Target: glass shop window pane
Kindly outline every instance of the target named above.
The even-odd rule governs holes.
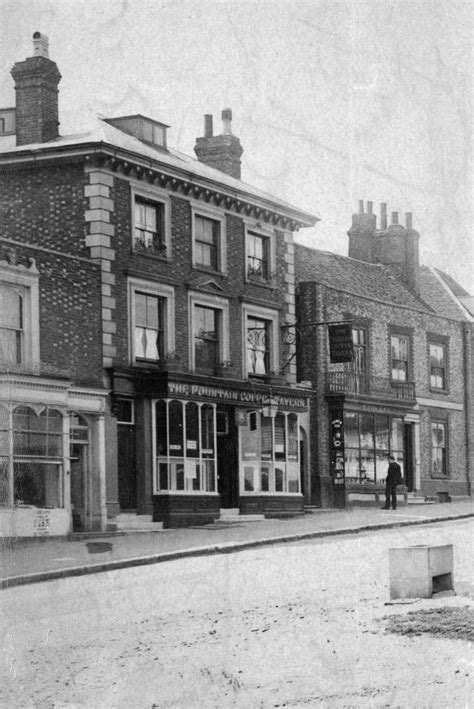
[[[199,457],[199,408],[197,404],[193,402],[188,402],[186,405],[186,457],[195,458]]]
[[[286,467],[287,472],[288,488],[288,492],[294,493],[298,493],[299,491],[300,472],[298,463],[288,463]]]
[[[177,401],[171,401],[169,404],[169,455],[172,456],[183,457],[183,435],[184,431],[183,422],[183,407],[181,402]]]
[[[212,460],[207,460],[203,462],[204,468],[204,489],[209,492],[215,492],[215,462]]]
[[[375,415],[375,428],[376,446],[377,450],[383,449],[384,450],[388,450],[389,446],[389,417],[384,415]]]
[[[270,486],[270,467],[267,465],[261,465],[261,471],[260,469],[261,479],[261,492],[268,492],[270,489],[269,484]]]
[[[275,466],[275,492],[284,492],[285,475],[285,471],[283,467]]]
[[[400,418],[391,418],[391,428],[390,447],[391,451],[399,450],[403,450],[403,420]]]
[[[262,460],[271,460],[272,458],[273,445],[272,444],[273,439],[272,424],[272,419],[268,417],[261,416],[261,456]]]
[[[367,481],[374,482],[375,480],[375,461],[374,450],[365,450],[361,450],[360,475],[361,482]]]
[[[287,418],[288,436],[288,461],[297,461],[299,456],[298,455],[299,451],[298,436],[298,416],[295,414],[289,414]]]
[[[159,401],[156,403],[155,414],[156,436],[156,452],[158,456],[165,456],[168,454],[167,443],[167,420],[166,401]]]
[[[202,457],[214,457],[214,409],[212,406],[204,405],[201,409],[201,443]]]
[[[19,462],[14,462],[14,497],[17,504],[31,505],[37,507],[46,507],[57,508],[62,506],[60,498],[60,484],[59,486],[61,467],[58,465],[39,462]]]
[[[255,471],[253,466],[244,466],[244,491],[254,491],[255,488],[254,483],[254,479]]]
[[[180,463],[176,462],[175,464],[176,490],[184,490],[185,488],[184,465],[184,463]]]
[[[276,460],[285,460],[286,456],[285,435],[285,428],[286,418],[284,414],[278,413],[276,417],[275,416],[274,431],[275,441],[274,445],[275,457]]]
[[[345,464],[346,480],[351,479],[350,481],[359,480],[359,449],[349,448],[345,447]]]
[[[359,448],[359,417],[357,413],[350,412],[346,412],[344,415],[344,434],[345,446],[351,448]]]
[[[168,475],[168,464],[165,462],[160,462],[158,466],[159,484],[159,490],[169,490]]]
[[[360,444],[361,448],[365,448],[374,449],[374,418],[373,414],[369,414],[361,413],[360,416]]]

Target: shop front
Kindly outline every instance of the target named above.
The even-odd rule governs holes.
[[[27,537],[62,536],[74,531],[105,530],[106,520],[105,503],[102,499],[105,473],[99,446],[103,449],[104,441],[100,433],[105,405],[105,394],[93,391],[73,390],[67,380],[32,378],[5,374],[2,378],[3,387],[0,405],[0,439],[2,443],[0,458],[0,537]],[[78,407],[81,413],[71,408]]]
[[[308,428],[308,395],[304,389],[282,386],[272,387],[263,383],[217,381],[209,385],[209,379],[183,375],[172,379],[167,373],[134,378],[134,407],[136,411],[136,451],[148,448],[151,455],[144,452],[136,458],[137,498],[145,496],[152,500],[153,520],[167,527],[175,527],[209,523],[219,518],[222,509],[234,509],[243,514],[259,514],[267,516],[286,516],[302,513],[304,509],[301,458],[302,431]],[[113,378],[116,395],[121,390],[117,373]],[[138,499],[137,508],[147,512],[146,501]]]
[[[335,506],[342,507],[353,504],[362,505],[383,503],[389,455],[394,457],[402,471],[403,483],[398,489],[400,504],[405,501],[407,492],[415,490],[415,423],[413,414],[396,409],[381,407],[366,407],[348,404],[331,407],[330,412],[330,449],[334,502]]]

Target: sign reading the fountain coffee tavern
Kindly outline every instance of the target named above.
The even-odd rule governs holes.
[[[262,405],[268,397],[268,393],[264,392],[243,390],[224,387],[213,386],[175,382],[168,382],[168,396],[174,396],[195,399],[204,399],[216,401],[253,404]],[[305,410],[307,406],[307,399],[303,396],[292,396],[272,394],[272,397],[280,408]]]
[[[331,363],[336,363],[351,362],[353,359],[353,349],[352,328],[351,324],[337,324],[328,326],[330,357]]]

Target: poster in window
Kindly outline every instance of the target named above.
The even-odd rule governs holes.
[[[198,465],[195,461],[191,460],[186,460],[185,463],[185,477],[189,479],[196,479],[197,477],[198,469]]]

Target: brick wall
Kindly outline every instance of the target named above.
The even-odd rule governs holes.
[[[34,258],[39,272],[40,346],[40,360],[53,373],[56,368],[70,372],[73,382],[78,385],[89,386],[102,386],[102,374],[100,332],[100,270],[98,266],[85,259],[70,257],[48,249],[23,245],[0,238],[0,260],[4,259],[7,251],[13,248],[19,263],[27,263],[30,258]]]

